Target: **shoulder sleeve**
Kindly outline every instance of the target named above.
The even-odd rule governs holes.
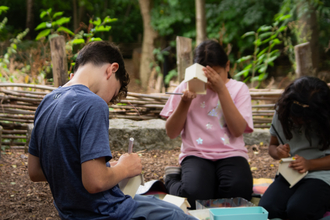
[[[34,126],[31,133],[30,141],[28,147],[29,145],[28,152],[32,155],[38,157],[40,157],[39,153],[39,149],[38,147],[36,135],[35,126],[36,119],[37,119],[41,108],[42,108],[44,101],[45,103],[46,98],[52,94],[52,92],[48,94],[47,94],[41,102],[38,107],[35,113],[34,120],[33,126],[34,124]]]
[[[240,113],[247,123],[246,129],[245,129],[244,133],[249,133],[253,132],[254,126],[253,127],[252,109],[251,98],[249,90],[247,86],[243,83],[234,101],[237,108]]]
[[[29,144],[28,152],[32,155],[37,157],[41,157],[39,155],[39,151],[38,149],[36,140],[35,135],[35,129],[33,128],[31,135],[30,141]]]
[[[179,95],[170,95],[170,96],[164,107],[161,112],[160,115],[166,118],[168,118],[174,111],[177,107],[180,102],[181,98],[181,96]],[[179,93],[183,92],[186,89],[187,85],[185,82],[182,82],[174,91],[174,92]]]
[[[109,131],[108,133],[109,125],[109,112],[108,105],[102,100],[96,100],[92,103],[85,103],[89,106],[85,113],[83,113],[79,127],[79,140],[81,163],[90,160],[97,158],[104,157],[106,158],[106,161],[109,161],[112,157],[109,144]]]

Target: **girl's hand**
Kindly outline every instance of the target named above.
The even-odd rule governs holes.
[[[296,155],[294,156],[295,160],[290,163],[289,167],[290,167],[295,170],[296,170],[300,173],[304,173],[309,170],[310,164],[309,160],[307,160],[304,158],[298,155]]]
[[[290,156],[290,148],[289,144],[283,144],[285,145],[281,145],[277,146],[277,154],[279,158],[286,158]]]
[[[191,102],[195,97],[196,99],[196,93],[188,91],[189,90],[187,90],[183,91],[183,93],[182,97],[181,97],[183,102]]]
[[[221,77],[219,73],[214,70],[214,69],[209,66],[206,66],[203,70],[208,80],[207,85],[207,87],[218,94],[222,92],[222,90],[225,86],[225,84]]]

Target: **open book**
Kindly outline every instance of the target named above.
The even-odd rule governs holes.
[[[284,158],[280,160],[278,171],[288,182],[290,184],[290,188],[291,188],[305,176],[307,175],[308,171],[307,171],[304,173],[300,173],[297,171],[289,167],[290,162],[296,160],[292,157],[288,158]]]

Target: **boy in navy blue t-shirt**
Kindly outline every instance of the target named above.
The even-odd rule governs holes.
[[[123,59],[118,49],[112,44],[102,41],[88,44],[80,51],[76,60],[74,76],[68,83],[47,95],[40,104],[36,112],[34,126],[29,147],[28,172],[32,181],[48,181],[54,200],[54,204],[62,219],[194,219],[192,217],[185,215],[181,209],[169,203],[157,199],[153,197],[136,195],[134,199],[122,193],[117,184],[123,179],[141,174],[142,168],[141,161],[137,154],[124,154],[116,161],[108,163],[112,157],[109,144],[109,112],[107,103],[115,101],[126,96],[129,77],[125,69]]]

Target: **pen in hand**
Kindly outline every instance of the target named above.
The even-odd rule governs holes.
[[[284,143],[280,136],[279,135],[279,134],[275,128],[273,124],[271,125],[275,132],[280,143],[280,144],[284,145]],[[289,157],[291,157],[291,155],[289,152]]]
[[[132,136],[129,140],[128,153],[129,154],[133,153],[132,152],[133,145],[134,139]]]

